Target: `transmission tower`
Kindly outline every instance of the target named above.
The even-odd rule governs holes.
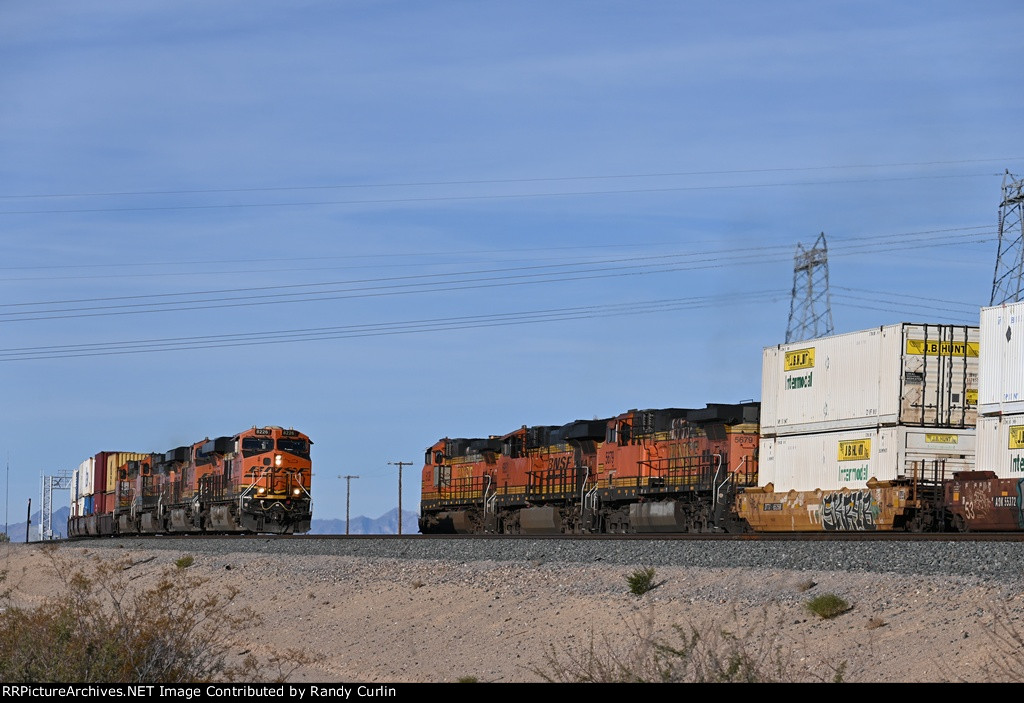
[[[1018,179],[1007,170],[1004,175],[1002,186],[1002,199],[999,212],[999,243],[990,302],[992,306],[1021,300],[1022,273],[1024,275],[1024,236],[1022,236],[1022,208],[1024,208],[1024,180]]]
[[[55,475],[42,475],[41,480],[41,502],[39,534],[39,540],[48,540],[53,539],[52,522],[52,494],[54,490],[68,490],[71,486],[71,471],[64,470]]]
[[[832,334],[834,330],[830,298],[826,235],[822,232],[811,249],[806,249],[799,242],[796,249],[791,304],[785,342],[799,341]]]

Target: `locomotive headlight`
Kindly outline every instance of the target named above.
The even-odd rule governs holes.
[[[299,496],[301,492],[300,489],[296,488],[294,489],[293,490],[293,495],[298,496]]]
[[[282,455],[278,454],[279,455],[275,455],[275,465],[277,466],[281,466],[282,464]]]
[[[265,493],[266,489],[264,487],[259,487],[257,490],[258,495],[259,494],[261,494]]]

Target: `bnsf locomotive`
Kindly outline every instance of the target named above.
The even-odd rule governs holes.
[[[420,529],[423,533],[484,533],[519,534],[668,532],[743,529],[731,501],[737,489],[757,485],[758,402],[731,405],[717,404],[698,409],[633,410],[609,419],[573,422],[562,426],[525,426],[506,435],[481,439],[443,439],[427,449],[423,472]]]
[[[71,513],[68,526],[68,537],[210,532],[221,533],[304,533],[310,529],[312,513],[310,439],[298,430],[269,426],[253,427],[238,434],[203,440],[162,453],[100,452],[83,462],[73,474]]]

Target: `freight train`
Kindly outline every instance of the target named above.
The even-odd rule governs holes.
[[[1005,531],[1024,530],[1024,330],[1024,304],[982,310],[980,327],[906,323],[765,348],[762,357],[761,400],[688,409],[633,410],[606,419],[580,420],[557,426],[524,426],[509,433],[481,438],[444,438],[427,448],[422,473],[420,531],[425,534],[613,534],[694,532],[937,531]]]
[[[209,438],[162,453],[102,451],[83,462],[72,474],[72,497],[68,528],[68,537],[92,537],[126,535],[190,533],[258,533],[289,534],[309,532],[312,514],[310,438],[301,432],[277,426],[253,427],[235,435]]]

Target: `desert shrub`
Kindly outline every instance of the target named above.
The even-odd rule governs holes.
[[[270,675],[281,682],[299,665],[306,662],[304,653],[292,652],[270,659],[268,668],[256,670],[257,660],[251,656],[232,665],[229,650],[252,619],[252,612],[233,606],[239,591],[211,592],[205,580],[176,566],[162,570],[151,587],[130,587],[132,562],[128,558],[116,560],[96,560],[90,573],[64,568],[54,560],[58,575],[66,574],[62,592],[34,607],[17,606],[9,597],[0,617],[0,680],[6,682],[167,683],[251,680]]]
[[[826,679],[788,650],[773,644],[773,628],[764,623],[758,626],[726,628],[716,624],[675,626],[670,638],[655,636],[648,620],[643,626],[631,628],[628,638],[617,635],[596,641],[592,633],[587,643],[568,650],[552,647],[547,651],[543,665],[532,669],[533,673],[550,683],[697,683],[738,682],[749,683],[842,681],[848,665],[845,661],[835,665],[822,664],[822,669],[830,676]]]
[[[655,587],[654,580],[655,570],[651,567],[639,569],[626,576],[626,579],[631,593],[638,596],[642,595]]]
[[[194,558],[190,555],[185,555],[176,560],[175,564],[178,569],[186,569],[194,564]]]
[[[987,681],[993,682],[1024,683],[1024,634],[1017,622],[1019,615],[1004,605],[1001,609],[997,609],[990,624],[986,626],[985,635],[992,651],[982,668]]]
[[[810,611],[823,618],[828,619],[835,617],[852,609],[848,602],[836,594],[828,593],[816,597],[807,602],[806,606]]]

